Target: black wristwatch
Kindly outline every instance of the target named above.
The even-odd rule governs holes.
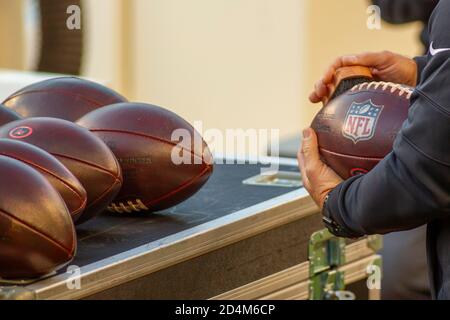
[[[339,236],[343,234],[343,230],[342,229],[335,221],[331,216],[332,215],[328,212],[327,205],[328,201],[330,197],[330,193],[328,193],[324,200],[322,212],[323,217],[322,219],[325,225],[329,230],[329,231],[335,235]]]
[[[323,212],[322,210],[323,218],[323,222],[329,231],[334,235],[338,237],[341,237],[355,239],[359,238],[364,235],[361,235],[355,234],[341,227],[332,217],[330,212],[328,211],[327,204],[330,197],[331,191],[326,197],[323,204]]]

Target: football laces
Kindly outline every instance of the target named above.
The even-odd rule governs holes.
[[[122,202],[118,203],[114,203],[109,206],[108,209],[111,212],[122,214],[123,213],[129,213],[145,211],[149,210],[147,206],[145,206],[143,202],[138,199],[137,198],[135,202],[131,201],[127,201],[127,203],[126,204]]]
[[[414,90],[411,88],[403,85],[390,82],[386,82],[380,81],[378,82],[369,82],[356,85],[351,89],[352,92],[356,91],[373,89],[377,90],[380,89],[384,91],[389,91],[393,94],[397,93],[401,98],[405,95],[406,99],[410,99],[412,95]]]

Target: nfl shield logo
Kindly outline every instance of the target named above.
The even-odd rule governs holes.
[[[375,133],[378,120],[381,113],[383,109],[383,106],[378,106],[374,104],[373,104],[371,100],[362,103],[358,103],[354,102],[349,109],[344,123],[343,131],[343,135],[347,138],[351,140],[356,144],[360,141],[363,141],[372,139]]]

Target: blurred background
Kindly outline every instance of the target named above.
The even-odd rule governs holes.
[[[133,100],[161,105],[177,113],[192,122],[201,120],[205,129],[212,128],[223,130],[229,128],[280,129],[281,139],[290,138],[310,123],[319,106],[313,106],[307,101],[308,94],[327,65],[338,55],[373,50],[389,50],[413,56],[423,52],[418,38],[421,28],[420,22],[394,26],[383,23],[380,30],[368,30],[367,25],[369,0],[155,0],[0,0],[0,38],[2,45],[0,52],[0,89],[14,86],[10,69],[15,74],[14,81],[35,76],[28,73],[16,73],[16,71],[34,71],[79,74],[105,83]],[[72,4],[81,5],[82,30],[68,30],[65,23],[68,16],[65,9]]]

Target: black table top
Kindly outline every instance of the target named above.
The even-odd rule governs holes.
[[[260,174],[261,165],[227,165],[216,165],[213,175],[205,186],[194,196],[176,207],[157,213],[143,213],[131,215],[120,215],[106,213],[82,225],[77,228],[78,238],[78,249],[77,256],[72,264],[81,267],[166,237],[239,211],[288,193],[295,190],[295,188],[287,188],[243,185],[242,181]],[[282,171],[298,172],[298,168],[291,166],[279,166]]]

